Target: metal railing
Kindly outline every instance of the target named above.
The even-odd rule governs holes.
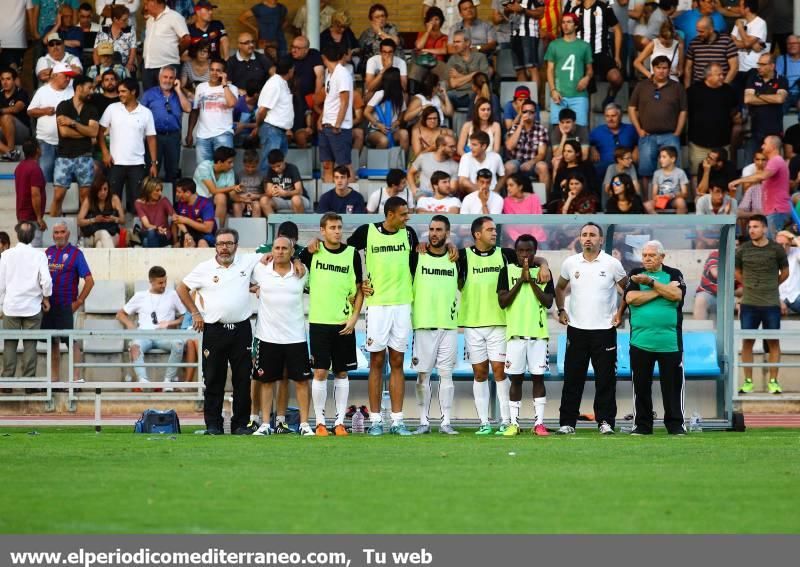
[[[751,393],[742,395],[738,393],[739,382],[738,377],[738,368],[761,368],[765,369],[774,368],[784,369],[795,368],[800,368],[800,361],[784,361],[778,362],[756,361],[756,356],[761,353],[753,353],[753,363],[742,362],[740,357],[736,358],[734,365],[734,379],[730,381],[730,396],[736,401],[800,401],[800,393],[785,393],[780,395]],[[744,330],[736,329],[735,334],[735,340],[738,345],[742,339],[773,339],[777,340],[792,339],[800,341],[800,330]],[[785,355],[782,351],[782,356],[792,356],[792,354]],[[766,351],[762,355],[767,356]]]

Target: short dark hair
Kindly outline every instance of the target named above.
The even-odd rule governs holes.
[[[227,69],[227,63],[226,61],[222,59],[217,57],[212,59],[211,60],[209,64],[209,70],[211,65],[216,64],[220,64],[225,72]]]
[[[107,68],[101,75],[101,80],[107,75],[113,75],[119,82],[119,77],[115,71],[111,68]]]
[[[88,2],[84,2],[80,4],[78,9],[80,10],[89,11],[94,11],[94,9],[91,4],[88,3]]]
[[[343,54],[342,50],[338,44],[330,43],[322,47],[322,56],[329,60],[333,62],[337,62],[341,59]]]
[[[745,7],[751,12],[755,14],[759,13],[759,0],[743,0],[744,6]]]
[[[449,220],[446,216],[439,214],[432,216],[431,222],[442,222],[445,226],[447,231],[448,230],[449,231],[451,226]]]
[[[94,80],[85,75],[81,74],[76,76],[72,78],[72,85],[74,89],[80,86],[88,83],[93,84]]]
[[[374,3],[376,4],[371,5],[368,12],[368,19],[371,19],[375,11],[383,11],[386,15],[388,19],[389,13],[386,8],[383,4],[379,3]]]
[[[10,246],[10,238],[7,232],[3,231],[0,231],[0,245],[9,246]]]
[[[436,186],[443,180],[452,178],[449,174],[441,170],[437,170],[431,174],[430,179],[430,186]]]
[[[320,219],[320,228],[325,228],[328,222],[342,221],[342,217],[338,214],[333,212],[329,212],[322,215]]]
[[[393,168],[388,171],[386,178],[386,182],[387,186],[399,186],[405,181],[406,175],[404,171],[400,169]]]
[[[397,196],[388,198],[384,205],[384,214],[387,218],[390,213],[395,212],[402,207],[407,207],[408,205],[407,201],[401,197]]]
[[[570,120],[577,121],[577,116],[575,111],[569,108],[564,108],[559,111],[558,118],[559,121],[566,120]]]
[[[282,151],[278,148],[270,150],[267,156],[269,165],[273,165],[285,161],[285,157]]]
[[[437,16],[443,24],[445,20],[444,14],[441,9],[435,6],[432,6],[426,11],[424,19],[424,23],[428,23],[432,19]]]
[[[12,78],[16,80],[18,77],[18,72],[12,67],[5,67],[1,69],[0,70],[0,74],[8,73],[12,75]]]
[[[27,159],[33,158],[36,154],[39,148],[39,144],[37,138],[29,138],[22,144],[22,148],[24,156]]]
[[[232,235],[234,239],[234,243],[238,245],[239,239],[239,234],[237,230],[232,228],[221,228],[216,232],[215,237],[217,240],[221,236],[227,234]]]
[[[659,0],[658,4],[659,8],[665,11],[669,11],[670,10],[678,5],[678,0]]]
[[[531,105],[535,107],[536,109],[537,105],[535,101],[529,98],[523,100],[521,105],[520,108]]]
[[[475,233],[482,231],[483,225],[487,222],[493,222],[493,219],[489,216],[482,216],[477,218],[473,221],[471,225],[470,232],[474,240]]]
[[[15,232],[16,232],[18,241],[24,244],[30,244],[33,240],[35,235],[36,229],[35,224],[31,221],[20,221],[15,227]]]
[[[389,38],[384,38],[386,39],[381,40],[379,46],[380,48],[385,47],[389,47],[394,51],[398,50],[397,49],[397,45],[395,41]]]
[[[716,153],[718,157],[718,160],[725,162],[728,161],[728,157],[729,157],[727,149],[723,147],[716,147],[718,148],[713,148],[709,151],[715,153]]]
[[[614,157],[615,161],[621,160],[625,155],[631,153],[632,155],[632,149],[627,147],[617,147],[614,151]]]
[[[599,236],[603,237],[603,229],[599,225],[595,223],[590,221],[581,226],[581,233],[584,227],[591,226],[597,228],[599,232]]]
[[[670,156],[671,158],[676,159],[677,159],[678,155],[677,149],[673,146],[664,146],[659,149],[659,153],[663,152]]]
[[[749,218],[748,223],[752,221],[756,221],[759,222],[766,227],[768,224],[767,218],[765,215],[761,214],[754,214]]]
[[[187,191],[191,193],[196,193],[196,185],[195,181],[191,178],[187,177],[179,178],[175,183],[175,188],[178,189],[178,188],[182,191]]]
[[[251,96],[259,94],[261,90],[263,85],[261,83],[258,79],[250,79],[246,81],[244,89],[243,89],[245,93]]]
[[[289,56],[285,56],[280,58],[277,63],[276,68],[276,73],[282,76],[288,74],[293,68],[295,63]]]
[[[128,78],[121,81],[120,86],[124,86],[128,90],[133,93],[138,97],[140,93],[140,89],[138,81],[136,79]]]
[[[236,152],[234,148],[229,147],[225,146],[222,146],[215,149],[212,154],[214,163],[224,162],[229,159],[235,158]]]
[[[166,277],[167,273],[163,267],[157,265],[152,267],[151,267],[148,273],[148,280],[152,280],[157,278]]]
[[[490,142],[489,137],[487,133],[483,131],[475,131],[470,135],[469,139],[477,141],[480,145],[488,146]]]
[[[460,0],[458,3],[458,9],[460,13],[460,8],[462,4],[469,2],[474,8],[474,2],[471,0]]]
[[[244,152],[243,157],[243,163],[248,163],[250,164],[259,162],[259,158],[258,151],[253,149],[249,149]]]
[[[484,179],[492,179],[492,173],[489,169],[485,168],[483,168],[477,171],[476,177],[479,179],[483,178]]]
[[[295,242],[299,239],[299,230],[297,224],[292,221],[285,221],[279,225],[277,231],[276,236],[283,236],[289,238]]]
[[[515,241],[514,248],[516,249],[519,244],[526,242],[532,243],[534,248],[534,254],[538,249],[538,241],[532,234],[522,233]]]
[[[672,62],[671,62],[670,58],[665,55],[657,55],[651,62],[651,68],[654,68],[658,66],[663,65],[671,66]]]
[[[345,165],[339,165],[335,167],[334,166],[333,173],[338,173],[345,176],[349,179],[350,173],[349,168]]]

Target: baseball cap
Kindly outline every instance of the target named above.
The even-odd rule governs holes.
[[[97,51],[98,55],[113,55],[114,53],[113,44],[105,42],[98,44]]]
[[[525,86],[518,86],[514,91],[514,98],[530,98],[531,93],[529,88]]]
[[[568,18],[572,19],[577,25],[579,22],[579,18],[577,14],[570,12],[568,13],[564,13],[562,16],[562,21],[564,18]]]
[[[209,9],[215,9],[219,7],[217,6],[212,4],[207,0],[199,0],[195,5],[195,11],[202,8]]]
[[[54,74],[58,73],[62,73],[70,77],[77,75],[71,66],[64,62],[58,62],[52,69],[51,73]]]
[[[53,32],[53,33],[48,34],[45,39],[45,43],[56,40],[59,41],[63,41],[59,34],[57,32]]]

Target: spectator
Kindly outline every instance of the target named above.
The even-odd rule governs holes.
[[[211,59],[210,58],[210,48],[208,43],[201,41],[190,46],[188,50],[189,59],[182,64],[180,79],[183,87],[193,92],[197,89],[198,85],[209,80]]]
[[[197,194],[212,201],[215,207],[215,217],[223,222],[227,215],[228,204],[232,193],[241,193],[241,187],[236,182],[233,170],[234,165],[235,151],[232,147],[222,146],[215,149],[211,160],[206,160],[199,162],[193,176],[197,189]]]
[[[125,215],[119,196],[110,193],[108,184],[103,176],[97,176],[94,180],[87,197],[82,201],[77,220],[78,226],[83,237],[85,246],[99,248],[114,248],[120,246],[120,229],[125,223]]]
[[[168,66],[161,69],[159,73],[159,84],[143,92],[140,103],[152,112],[156,133],[157,161],[164,169],[166,182],[173,183],[177,178],[181,152],[181,141],[182,115],[191,111],[191,103],[183,91],[180,81],[176,80],[176,73],[174,67]]]
[[[606,169],[602,183],[602,203],[605,211],[606,200],[614,194],[612,183],[614,177],[621,174],[627,175],[631,180],[636,195],[640,194],[640,189],[637,172],[633,162],[633,153],[630,148],[621,147],[614,150],[615,163],[611,165]],[[652,203],[648,201],[645,205],[648,208],[648,212],[654,212],[652,209]]]
[[[470,104],[471,92],[471,81],[478,72],[488,73],[489,67],[488,61],[483,53],[473,53],[470,48],[471,44],[465,33],[457,30],[451,37],[452,41],[452,54],[448,60],[447,69],[448,84],[449,88],[447,94],[453,106],[457,109],[466,107]]]
[[[696,193],[699,195],[704,195],[708,192],[710,187],[714,186],[723,187],[727,192],[727,187],[731,181],[737,178],[737,171],[735,165],[729,161],[727,151],[723,148],[716,148],[709,151],[706,157],[701,164],[697,171],[697,179],[699,180]]]
[[[185,19],[177,12],[166,6],[166,0],[144,0],[144,6],[146,10],[146,26],[143,53],[144,70],[142,76],[143,88],[147,89],[158,84],[158,74],[161,68],[168,65],[179,66],[181,62],[180,54],[190,46],[191,39]]]
[[[196,151],[198,163],[211,159],[214,151],[221,147],[233,148],[233,108],[236,104],[239,93],[238,89],[228,82],[226,72],[226,62],[219,60],[215,60],[210,63],[209,81],[201,83],[197,86],[193,102],[193,109],[190,115],[187,136],[187,147],[192,145],[194,131],[196,125]]]
[[[238,49],[227,60],[228,79],[239,89],[243,89],[251,81],[255,81],[261,88],[270,75],[270,71],[274,64],[270,59],[263,54],[255,51],[255,42],[251,33],[243,32],[238,35]]]
[[[94,51],[97,55],[98,63],[87,67],[86,76],[93,80],[96,86],[101,82],[103,72],[110,70],[121,80],[131,77],[131,75],[126,67],[119,63],[114,63],[114,49],[112,43],[104,43],[97,46]]]
[[[735,279],[745,287],[740,307],[741,330],[754,330],[760,328],[776,331],[780,329],[781,305],[779,286],[789,278],[789,264],[784,247],[769,239],[767,229],[768,225],[767,220],[763,215],[755,215],[749,219],[748,228],[750,240],[740,245],[736,252],[735,263]],[[781,356],[779,338],[766,339],[768,362],[774,364],[780,362]],[[781,394],[782,390],[778,380],[778,367],[769,367],[769,381],[766,390],[772,394]],[[753,363],[753,345],[756,339],[743,339],[741,354],[741,362],[746,363]],[[744,367],[744,382],[738,393],[745,394],[753,392],[752,367]]]
[[[731,84],[738,73],[738,55],[736,46],[728,33],[719,33],[714,31],[711,19],[703,16],[697,23],[697,36],[688,44],[686,56],[685,69],[683,78],[685,87],[688,88],[691,84],[703,81],[706,67],[713,63],[719,64],[722,68],[726,83]]]
[[[240,148],[244,147],[248,149],[258,147],[257,136],[257,127],[256,118],[258,107],[258,101],[262,86],[259,86],[254,80],[244,87],[246,88],[240,89],[240,95],[237,100],[237,103],[233,110],[234,128],[234,148]]]
[[[319,0],[319,30],[321,34],[331,28],[334,24],[336,14],[343,14],[343,12],[337,12],[336,8],[330,5],[329,0]],[[300,35],[308,36],[307,29],[307,13],[305,3],[298,8],[292,23],[292,27],[299,32]],[[320,44],[322,47],[322,40]]]
[[[249,9],[241,13],[239,17],[239,22],[246,27],[258,34],[258,47],[264,50],[274,61],[287,54],[287,46],[284,32],[289,28],[287,7],[276,0],[262,0],[261,3],[256,4]],[[253,20],[256,25],[251,24]]]
[[[71,54],[79,60],[82,58],[83,36],[83,32],[80,27],[75,25],[74,10],[68,5],[62,5],[59,11],[54,27],[48,31],[48,35],[51,33],[58,33],[63,40],[66,53]]]
[[[504,130],[510,130],[510,129],[514,123],[514,121],[521,112],[521,105],[527,100],[531,99],[531,94],[530,90],[527,86],[521,85],[515,88],[513,98],[511,101],[504,103],[502,114]],[[539,115],[537,110],[536,116],[537,122],[539,119]]]
[[[511,173],[506,180],[507,195],[504,199],[502,214],[518,214],[539,215],[543,214],[542,204],[537,196],[533,191],[530,178],[519,173]],[[521,234],[532,234],[540,244],[546,241],[546,233],[542,227],[527,225],[523,226],[505,226],[505,235],[507,240],[515,242]]]
[[[279,150],[272,150],[268,155],[269,168],[266,175],[266,195],[272,199],[265,202],[264,211],[265,216],[274,212],[285,213],[289,212],[300,213],[311,210],[311,202],[305,190],[299,170],[295,165],[287,162],[284,154]]]
[[[502,137],[500,124],[492,119],[492,109],[490,101],[486,98],[480,97],[474,103],[471,120],[465,123],[461,130],[457,146],[458,152],[462,155],[470,151],[469,139],[472,134],[479,131],[487,134],[489,138],[489,151],[496,153],[500,153]]]
[[[210,48],[210,58],[215,59],[221,58],[226,61],[229,57],[229,39],[223,21],[213,19],[213,10],[218,8],[207,0],[198,0],[194,7],[195,15],[194,23],[188,26],[190,36],[193,43],[197,43],[203,41],[207,42]]]
[[[416,205],[416,213],[443,214],[459,214],[462,203],[460,199],[452,195],[454,188],[451,184],[451,176],[447,173],[437,169],[430,177],[430,182],[433,192],[433,196],[423,196],[418,199]]]
[[[428,106],[422,112],[422,118],[411,128],[411,142],[412,154],[415,158],[420,156],[425,153],[435,151],[436,147],[435,144],[437,139],[442,136],[448,135],[452,135],[452,131],[446,128],[442,127],[438,111],[432,106]]]
[[[563,149],[567,141],[572,141],[577,143],[579,147],[582,160],[588,161],[590,156],[590,135],[587,127],[579,125],[576,120],[576,114],[571,108],[562,108],[558,116],[558,122],[556,126],[552,128],[550,137],[552,146],[553,163],[556,170],[561,159]]]
[[[34,23],[35,31],[32,38],[36,42],[47,35],[49,30],[54,27],[58,19],[60,9],[62,5],[68,5],[74,8],[78,8],[80,0],[32,0],[32,10],[29,14]],[[33,53],[36,57],[38,49]]]
[[[545,54],[547,65],[547,80],[550,87],[550,110],[551,124],[557,124],[561,109],[571,109],[575,114],[578,125],[588,127],[589,101],[588,88],[593,78],[592,51],[588,43],[577,38],[578,15],[571,13],[564,13],[561,19],[562,37],[554,40],[550,43]]]
[[[349,169],[345,166],[336,166],[333,171],[334,187],[320,196],[316,212],[322,214],[331,212],[339,214],[357,214],[366,213],[366,204],[362,195],[358,192],[348,186],[349,176]]]
[[[669,59],[663,55],[653,60],[653,76],[648,80],[639,82],[634,90],[629,103],[628,111],[631,122],[639,135],[639,156],[638,171],[643,180],[642,184],[643,190],[647,191],[648,183],[654,172],[660,148],[667,146],[680,147],[680,136],[686,122],[688,107],[686,92],[682,85],[669,79]]]
[[[767,42],[767,23],[758,16],[759,8],[759,0],[740,0],[740,11],[742,17],[736,20],[731,33],[731,37],[738,50],[738,74],[736,80],[736,92],[740,94],[743,89],[750,71],[757,68],[759,55],[765,51]]]
[[[370,7],[368,13],[369,25],[361,34],[359,38],[359,44],[361,48],[361,55],[364,66],[369,58],[380,53],[380,45],[383,40],[387,39],[391,39],[397,47],[402,47],[402,43],[399,33],[398,28],[393,24],[388,23],[388,11],[383,4],[376,3]]]
[[[114,4],[111,8],[111,25],[103,28],[95,35],[93,61],[95,65],[100,64],[100,47],[108,44],[112,45],[111,55],[115,55],[116,62],[124,66],[129,76],[134,76],[136,71],[137,54],[135,30],[129,26],[131,14],[127,6],[120,4]],[[120,79],[127,78],[120,75]]]
[[[585,178],[578,172],[568,173],[565,183],[563,198],[552,205],[549,205],[554,213],[559,214],[593,214],[599,211],[599,198],[587,188]]]
[[[323,52],[323,60],[328,72],[325,88],[325,95],[322,114],[320,118],[319,151],[323,169],[323,181],[331,181],[333,166],[344,165],[350,167],[351,161],[351,150],[353,143],[353,78],[349,71],[341,64],[342,53],[338,48],[331,46]]]
[[[401,74],[397,68],[391,67],[380,73],[381,79],[379,89],[375,91],[367,104],[364,115],[369,125],[367,137],[367,142],[370,146],[381,149],[399,146],[404,152],[408,150],[409,144],[408,130],[401,127],[403,117],[406,106]]]
[[[47,84],[39,88],[35,93],[28,107],[28,117],[36,119],[36,138],[40,144],[41,152],[40,163],[47,182],[53,182],[53,172],[59,139],[56,115],[56,107],[63,101],[72,97],[74,92],[70,84],[74,72],[72,68],[63,62],[55,67]]]
[[[2,40],[3,48],[0,52],[0,69],[10,68],[19,73],[22,67],[24,55],[28,47],[27,43],[26,30],[30,30],[33,40],[36,33],[36,22],[35,9],[29,0],[11,0],[3,5],[7,11],[6,17],[0,23],[0,36]]]
[[[95,92],[90,95],[89,101],[98,111],[98,113],[101,117],[107,108],[112,104],[119,101],[118,87],[119,83],[119,79],[113,70],[109,69],[101,73],[101,79],[99,87],[99,92]]]
[[[607,214],[643,214],[653,212],[646,209],[630,175],[624,173],[620,173],[613,176],[610,183],[610,195],[604,209]]]
[[[781,315],[785,316],[789,315],[790,311],[794,313],[800,313],[800,249],[797,248],[798,238],[792,233],[788,231],[781,231],[776,236],[775,241],[778,245],[782,246],[787,256],[789,271],[789,276],[779,287],[779,292],[781,303]]]
[[[323,84],[325,65],[319,51],[310,48],[309,40],[305,37],[299,36],[292,39],[291,54],[294,64],[295,87],[292,91],[303,97],[308,108],[314,108],[313,94],[318,93],[324,93]],[[340,61],[344,59],[344,55],[341,51]],[[346,62],[342,61],[342,66]]]
[[[167,272],[162,266],[154,266],[148,271],[149,289],[137,292],[115,315],[127,330],[145,330],[149,331],[173,329],[177,329],[181,327],[186,310],[174,289],[167,290]],[[146,368],[142,366],[145,354],[154,348],[170,352],[168,362],[174,364],[180,363],[183,357],[184,341],[179,339],[156,338],[155,333],[152,338],[138,338],[131,341],[129,350],[131,362],[140,366],[133,366],[137,382],[149,382]],[[166,368],[164,379],[165,384],[177,381],[177,367],[170,366]],[[130,317],[137,316],[138,327]],[[163,391],[170,392],[174,390],[168,386]]]
[[[482,168],[476,172],[474,185],[476,189],[471,192],[463,199],[461,207],[460,214],[471,214],[494,215],[502,213],[504,202],[502,197],[492,189],[492,184],[496,174],[488,169]],[[480,136],[481,132],[475,135]]]
[[[10,248],[10,238],[7,232],[3,231],[0,231],[0,255],[6,251]]]
[[[9,67],[0,70],[0,161],[19,161],[21,156],[15,147],[30,138],[30,122],[26,111],[30,100],[29,96],[26,91],[16,85],[18,74],[14,68]]]
[[[686,11],[679,15],[674,20],[674,25],[683,36],[685,45],[689,45],[699,33],[698,27],[699,21],[703,18],[709,18],[712,25],[708,27],[715,32],[720,33],[727,31],[727,26],[723,17],[716,9],[716,0],[697,0],[697,7],[691,10]]]
[[[382,83],[384,75],[386,71],[393,68],[398,70],[400,77],[400,82],[401,94],[405,95],[408,91],[407,79],[407,66],[405,61],[401,58],[395,55],[397,45],[392,39],[385,39],[380,42],[380,50],[379,54],[373,56],[368,59],[366,63],[364,84],[365,98],[369,99],[377,90],[382,88]]]
[[[215,213],[214,205],[211,200],[197,195],[197,186],[191,178],[181,178],[175,184],[175,213],[172,226],[173,242],[184,247],[192,247],[207,248],[214,245],[216,228]]]
[[[568,191],[568,178],[573,174],[580,174],[583,182],[588,193],[592,193],[599,198],[600,192],[592,165],[584,159],[578,142],[574,140],[569,140],[563,145],[562,158],[559,162],[555,170],[553,184],[550,194],[550,200],[555,200],[562,199],[566,191]]]
[[[461,20],[461,15],[454,5],[457,0],[423,0],[422,5],[422,17],[424,18],[428,12],[429,8],[436,7],[442,11],[444,18],[441,28],[443,33],[450,35],[455,31],[455,27]],[[472,0],[475,7],[480,6],[480,0]],[[496,9],[502,11],[502,8],[498,6]],[[508,43],[508,37],[505,42]]]
[[[453,191],[458,189],[457,177],[459,164],[453,158],[456,153],[456,141],[453,135],[449,133],[445,133],[436,137],[432,151],[415,152],[417,157],[409,168],[407,175],[407,182],[417,202],[423,196],[431,196],[433,192],[431,177],[437,171],[447,174]],[[423,113],[423,121],[436,118],[438,114],[433,110],[426,109]]]
[[[54,32],[48,34],[46,38],[47,49],[47,53],[39,58],[36,63],[35,72],[41,84],[48,83],[54,68],[58,63],[63,63],[70,67],[72,72],[76,74],[81,73],[83,69],[82,64],[78,58],[71,54],[65,52],[63,40],[58,33]]]
[[[470,152],[463,155],[460,161],[458,170],[459,188],[462,194],[472,193],[478,190],[480,186],[477,182],[478,178],[477,174],[481,170],[487,170],[491,175],[490,188],[493,192],[497,184],[502,182],[505,171],[502,159],[496,152],[488,151],[489,137],[484,131],[473,132],[469,139]]]
[[[418,93],[409,99],[408,107],[404,115],[404,119],[407,124],[412,124],[419,119],[425,109],[429,107],[435,108],[439,116],[439,124],[443,124],[446,117],[452,117],[454,113],[454,109],[446,91],[440,83],[437,75],[429,72],[418,85]],[[419,120],[417,124],[423,124]],[[413,142],[413,131],[412,133],[412,144]],[[415,154],[420,153],[415,150]]]
[[[267,208],[261,203],[269,199],[265,194],[265,181],[259,172],[259,159],[258,150],[249,149],[244,152],[243,159],[243,170],[236,173],[241,189],[240,193],[235,192],[231,194],[233,217],[264,217],[263,209]]]
[[[93,63],[93,52],[97,34],[102,31],[102,27],[98,22],[94,21],[94,11],[92,7],[88,2],[83,2],[78,9],[78,25],[83,33],[83,53],[81,59],[85,69]]]
[[[506,176],[519,172],[529,177],[535,175],[541,183],[549,184],[549,172],[545,158],[549,140],[547,129],[536,120],[536,104],[531,100],[527,100],[522,103],[520,114],[513,120],[513,124],[506,136],[505,144],[508,160],[505,164]]]
[[[730,197],[727,193],[727,184],[717,183],[712,183],[708,193],[698,198],[696,202],[696,214],[701,215],[736,215],[737,207],[737,202],[735,198]]]
[[[693,319],[698,320],[706,320],[712,318],[716,318],[717,306],[719,250],[714,249],[709,254],[704,265],[699,285],[696,289],[693,307]],[[737,281],[736,286],[740,285]]]
[[[674,26],[671,20],[662,20],[657,36],[645,46],[636,58],[633,64],[635,69],[641,73],[647,79],[651,78],[652,72],[648,67],[652,67],[652,60],[661,55],[668,57],[671,63],[669,76],[671,80],[679,81],[684,71],[685,66],[684,55],[684,46],[682,41],[676,34]],[[648,66],[644,65],[647,60]]]
[[[291,58],[285,57],[279,60],[275,74],[268,79],[260,93],[256,121],[261,147],[261,170],[265,172],[268,166],[267,157],[274,149],[280,150],[285,155],[288,151],[287,131],[294,126],[294,107],[288,81],[293,79],[293,64]]]
[[[437,81],[441,77],[445,77],[445,64],[447,53],[448,35],[441,29],[445,19],[444,14],[440,8],[434,6],[426,9],[423,17],[425,29],[417,34],[415,45],[416,55],[411,71],[411,78],[418,83],[432,75]]]
[[[74,328],[74,315],[84,304],[94,285],[93,275],[82,251],[70,243],[70,232],[65,222],[59,221],[50,226],[54,244],[45,250],[52,282],[52,290],[50,310],[44,313],[41,328],[45,330],[70,330]],[[67,337],[53,338],[51,349],[51,376],[54,382],[60,380],[60,343],[67,343]],[[76,340],[73,344],[73,359],[76,363],[81,360],[81,344]],[[82,382],[79,368],[74,368],[73,382]],[[79,292],[79,283],[83,278],[83,285]]]
[[[609,103],[604,110],[605,124],[599,125],[590,132],[589,139],[591,160],[594,164],[598,177],[604,175],[608,168],[615,163],[615,151],[619,148],[637,148],[639,138],[635,126],[622,122],[622,108],[616,103]],[[635,162],[639,157],[633,155]]]
[[[351,62],[355,51],[359,50],[359,44],[357,39],[351,28],[351,21],[349,15],[344,11],[337,11],[332,7],[328,5],[323,11],[320,20],[320,48],[323,49],[328,45],[334,45],[340,48],[344,54],[343,58],[346,64]],[[334,11],[329,18],[329,25],[323,29],[322,18],[326,8]],[[301,11],[305,11],[305,6],[301,6],[297,13],[299,15]],[[304,31],[301,35],[308,36]],[[321,2],[327,3],[327,0],[321,0]]]
[[[366,208],[368,213],[374,214],[384,210],[384,205],[389,198],[397,196],[403,198],[407,204],[410,212],[413,214],[415,207],[415,201],[413,193],[406,184],[406,175],[404,171],[399,169],[390,169],[387,174],[386,179],[386,186],[379,191],[375,191],[371,193],[367,201]]]
[[[41,153],[39,142],[34,138],[30,138],[23,143],[24,160],[14,169],[14,178],[16,202],[16,216],[17,222],[31,222],[36,230],[32,242],[33,246],[39,249],[42,245],[42,233],[48,228],[44,218],[46,207],[46,195],[44,174],[39,164]]]
[[[139,87],[138,82],[132,79],[125,79],[118,88],[120,101],[109,106],[100,119],[100,132],[98,139],[104,165],[109,168],[108,179],[109,185],[113,193],[119,196],[123,195],[123,186],[126,190],[125,207],[127,211],[134,211],[134,202],[138,197],[141,181],[146,174],[145,159],[145,139],[150,159],[149,175],[156,178],[158,169],[156,134],[152,112],[138,102]],[[110,145],[106,141],[106,133],[109,133]]]
[[[784,103],[784,112],[788,112],[792,108],[797,108],[800,101],[800,38],[796,35],[790,35],[786,41],[787,50],[776,60],[776,70],[778,75],[785,77],[789,88],[787,99]]]
[[[775,234],[782,229],[789,220],[791,213],[791,200],[789,194],[789,173],[787,165],[780,155],[781,140],[776,136],[767,136],[761,147],[763,153],[768,161],[763,171],[759,171],[749,176],[740,178],[729,183],[729,190],[733,192],[740,183],[762,183],[763,212],[766,216],[766,223],[769,229],[769,234]]]
[[[688,179],[684,171],[675,165],[678,158],[677,149],[672,146],[664,146],[659,151],[659,162],[660,168],[653,173],[651,197],[656,210],[673,209],[679,214],[686,214],[688,210],[687,200],[689,196],[688,189]]]
[[[92,156],[92,144],[98,134],[100,117],[96,108],[87,102],[92,91],[93,81],[85,76],[78,76],[73,79],[74,94],[72,98],[60,102],[56,109],[56,117],[59,139],[54,168],[54,193],[49,216],[58,217],[62,215],[62,203],[72,183],[76,181],[80,192],[80,202],[84,201],[94,178],[95,165]]]
[[[141,0],[95,0],[95,5],[97,13],[100,17],[102,26],[106,27],[111,25],[113,20],[113,8],[117,5],[124,5],[134,17],[131,22],[131,30],[135,37],[137,35],[135,15],[139,12]],[[144,9],[147,9],[146,4]]]
[[[459,0],[458,5],[458,11],[461,16],[461,21],[455,24],[450,33],[451,43],[453,44],[450,50],[452,52],[458,52],[453,40],[456,32],[463,32],[465,38],[469,43],[470,49],[484,54],[488,57],[492,55],[497,46],[497,42],[493,26],[477,17],[477,9],[472,0]]]
[[[0,255],[0,316],[4,318],[3,327],[5,331],[21,331],[38,330],[41,326],[43,314],[49,311],[52,285],[46,257],[43,252],[31,246],[36,232],[36,224],[24,220],[15,227],[19,244]],[[18,338],[6,337],[4,344],[2,378],[10,378],[16,375],[17,352]],[[28,378],[36,377],[36,339],[23,341],[22,376]]]
[[[538,82],[538,70],[539,64],[538,55],[539,35],[539,20],[544,14],[545,1],[541,0],[520,0],[505,4],[503,8],[503,13],[511,16],[513,21],[510,41],[511,51],[517,81],[529,81]]]
[[[144,248],[159,248],[167,246],[170,241],[170,225],[169,218],[175,215],[172,205],[168,199],[162,195],[163,185],[159,178],[148,177],[143,180],[141,195],[135,202],[136,215],[141,227],[141,243]]]
[[[737,235],[742,237],[747,234],[748,219],[755,214],[764,214],[763,207],[763,192],[761,184],[756,182],[748,182],[741,185],[742,189],[738,194],[742,195],[737,210]],[[742,177],[749,177],[755,173],[764,171],[767,162],[767,158],[762,151],[758,151],[755,155],[754,162],[745,167],[742,171]]]
[[[783,132],[783,105],[788,95],[789,88],[786,78],[775,74],[775,63],[772,55],[765,53],[758,57],[758,72],[749,76],[746,83],[744,94],[744,101],[748,106],[751,119],[751,137],[752,147],[757,148],[766,137],[772,135],[781,136]]]

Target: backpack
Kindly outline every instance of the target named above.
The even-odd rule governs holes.
[[[143,413],[141,417],[136,423],[134,429],[134,433],[159,434],[179,434],[181,433],[178,415],[174,409],[164,410],[147,409]]]

